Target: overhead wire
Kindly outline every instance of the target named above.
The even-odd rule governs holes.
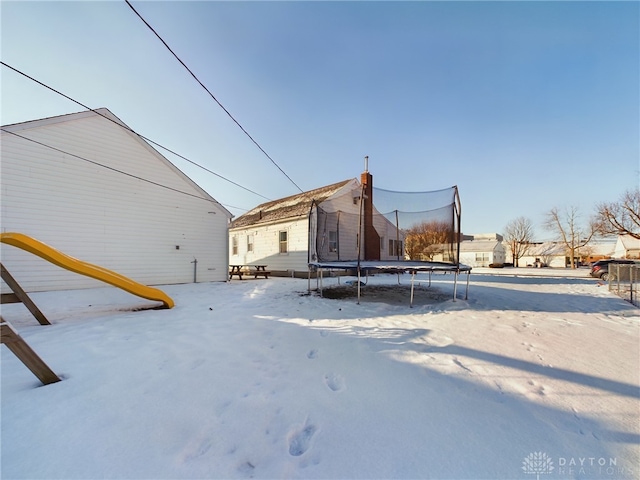
[[[229,117],[256,146],[278,169],[301,193],[303,191],[263,148],[247,131],[222,104],[204,84],[200,80],[184,62],[171,48],[167,43],[147,21],[142,16],[131,4],[128,0],[124,0],[131,9],[139,18],[154,34],[163,44],[176,59],[189,73],[195,80],[209,95]]]
[[[8,68],[30,80],[79,105],[106,119],[124,129],[134,134],[140,138],[172,154],[205,171],[214,175],[223,180],[251,193],[267,200],[271,199],[221,175],[195,162],[160,144],[137,132],[125,124],[118,122],[96,110],[42,82],[12,66],[0,60],[0,64]]]

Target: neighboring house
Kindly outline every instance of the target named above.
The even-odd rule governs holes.
[[[460,242],[460,263],[474,267],[487,267],[492,264],[497,265],[503,265],[506,261],[506,249],[502,241],[502,236],[496,236],[491,239],[485,235],[473,235],[474,239]]]
[[[108,110],[89,111],[4,126],[1,139],[2,170],[1,181],[1,226],[3,232],[19,232],[33,237],[71,256],[112,270],[148,285],[217,281],[226,281],[228,274],[228,227],[232,214],[140,137],[131,131]],[[33,255],[7,245],[2,245],[1,258],[3,264],[27,291],[40,291],[100,287],[103,283],[56,267]],[[3,283],[3,293],[9,288]]]
[[[598,241],[594,242],[590,242],[587,246],[581,248],[579,252],[580,254],[580,259],[583,264],[589,264],[599,260],[612,258],[616,246],[615,242],[609,241]]]
[[[363,185],[355,178],[259,205],[233,221],[229,231],[229,263],[233,265],[249,265],[264,264],[273,275],[308,275],[309,261],[337,261],[356,260],[358,256],[358,228],[360,224],[364,235],[367,226],[359,223],[360,205]],[[396,259],[402,250],[403,238],[397,236],[396,227],[373,209],[372,227],[367,235],[376,239],[369,241],[379,260]],[[365,258],[364,247],[361,248],[361,259]],[[365,202],[372,196],[366,195]]]
[[[635,238],[630,235],[619,235],[614,249],[613,256],[615,258],[619,258],[636,259],[640,258],[640,239]]]
[[[546,241],[548,242],[535,242],[531,243],[524,256],[520,258],[519,262],[520,266],[542,266],[558,268],[565,268],[570,266],[569,252],[564,243],[560,242]],[[614,244],[610,242],[592,242],[587,245],[576,250],[576,259],[582,264],[588,264],[598,260],[612,257],[614,249]],[[511,258],[510,248],[507,248],[508,258]]]
[[[564,244],[557,242],[544,242],[532,243],[524,256],[519,261],[520,266],[548,267],[563,268],[567,267],[569,263],[568,253]]]

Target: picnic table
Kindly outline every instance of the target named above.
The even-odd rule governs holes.
[[[253,275],[257,279],[259,275],[267,279],[271,272],[265,270],[267,265],[258,264],[244,265],[233,264],[235,265],[229,265],[230,269],[229,276],[230,281],[235,275],[242,281],[242,275]]]

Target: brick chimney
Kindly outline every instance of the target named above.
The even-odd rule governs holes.
[[[367,170],[361,174],[361,183],[363,186],[364,195],[363,216],[364,240],[364,260],[380,260],[380,237],[374,227],[373,222],[373,183],[372,176]]]

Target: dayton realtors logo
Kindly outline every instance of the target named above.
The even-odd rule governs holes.
[[[551,474],[554,469],[553,463],[550,457],[545,452],[532,452],[524,459],[522,469],[527,474],[536,474],[536,480],[540,480],[540,475]]]
[[[522,469],[525,474],[536,475],[536,480],[540,480],[540,475],[548,475],[553,473],[562,477],[568,476],[572,477],[577,476],[585,477],[592,476],[600,478],[605,477],[617,478],[620,476],[633,476],[634,469],[630,467],[626,467],[622,465],[618,465],[618,459],[614,457],[559,457],[556,459],[557,465],[555,466],[552,458],[544,452],[533,452],[524,458]]]

